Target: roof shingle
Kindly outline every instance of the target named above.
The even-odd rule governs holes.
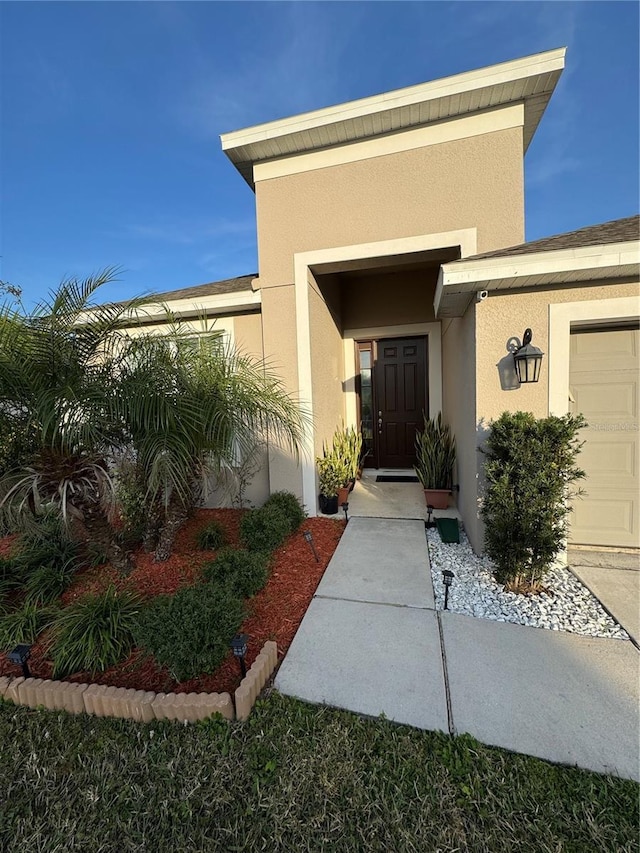
[[[257,277],[257,273],[252,274],[223,280],[171,291],[153,294],[152,296],[164,302],[168,301],[188,299],[195,299],[215,295],[222,295],[244,291],[252,291],[251,281]]]
[[[635,241],[640,239],[640,214],[625,218],[614,220],[601,224],[586,227],[573,231],[551,236],[509,247],[460,259],[457,263],[495,257],[503,257],[592,246]]]

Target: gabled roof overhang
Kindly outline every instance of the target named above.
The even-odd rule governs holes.
[[[441,266],[434,301],[436,317],[461,317],[477,293],[484,291],[502,293],[523,289],[543,287],[569,287],[596,281],[639,278],[640,274],[640,241],[629,241],[621,243],[480,259],[460,260]]]
[[[250,186],[254,186],[253,169],[256,164],[382,136],[516,103],[524,103],[524,148],[526,152],[564,67],[565,47],[425,83],[255,126],[221,135],[222,148]]]

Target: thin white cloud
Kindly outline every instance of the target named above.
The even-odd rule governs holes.
[[[202,50],[199,34],[194,31],[186,11],[171,4],[171,15],[181,15],[178,31],[188,47],[192,77],[175,108],[180,120],[199,135],[209,138],[252,124],[331,104],[339,99],[339,86],[342,54],[346,51],[352,28],[359,15],[349,15],[349,22],[338,28],[334,26],[335,16],[328,14],[324,4],[293,3],[277,5],[278,15],[274,14],[271,28],[263,40],[253,43],[232,71],[216,67],[213,58]]]
[[[155,241],[177,245],[195,245],[203,242],[220,238],[249,237],[253,240],[255,232],[255,222],[252,216],[244,219],[229,220],[217,219],[205,221],[134,223],[126,225],[118,236],[130,237],[136,239]]]

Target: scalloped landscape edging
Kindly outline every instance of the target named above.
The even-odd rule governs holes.
[[[277,665],[278,655],[276,641],[267,641],[235,692],[235,701],[236,719],[246,721],[258,696]]]
[[[244,720],[248,717],[257,697],[277,665],[277,644],[273,641],[267,641],[235,693],[236,709],[229,693],[162,693],[95,684],[75,683],[48,679],[0,676],[0,697],[17,704],[34,708],[43,707],[50,710],[63,710],[74,714],[85,713],[96,716],[129,719],[139,722],[150,722],[154,720],[171,720],[183,722],[194,722],[218,713],[228,720]]]

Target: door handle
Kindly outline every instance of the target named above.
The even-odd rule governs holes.
[[[378,416],[378,428],[380,435],[382,432],[382,428],[383,422],[382,413],[383,412],[379,411]]]

